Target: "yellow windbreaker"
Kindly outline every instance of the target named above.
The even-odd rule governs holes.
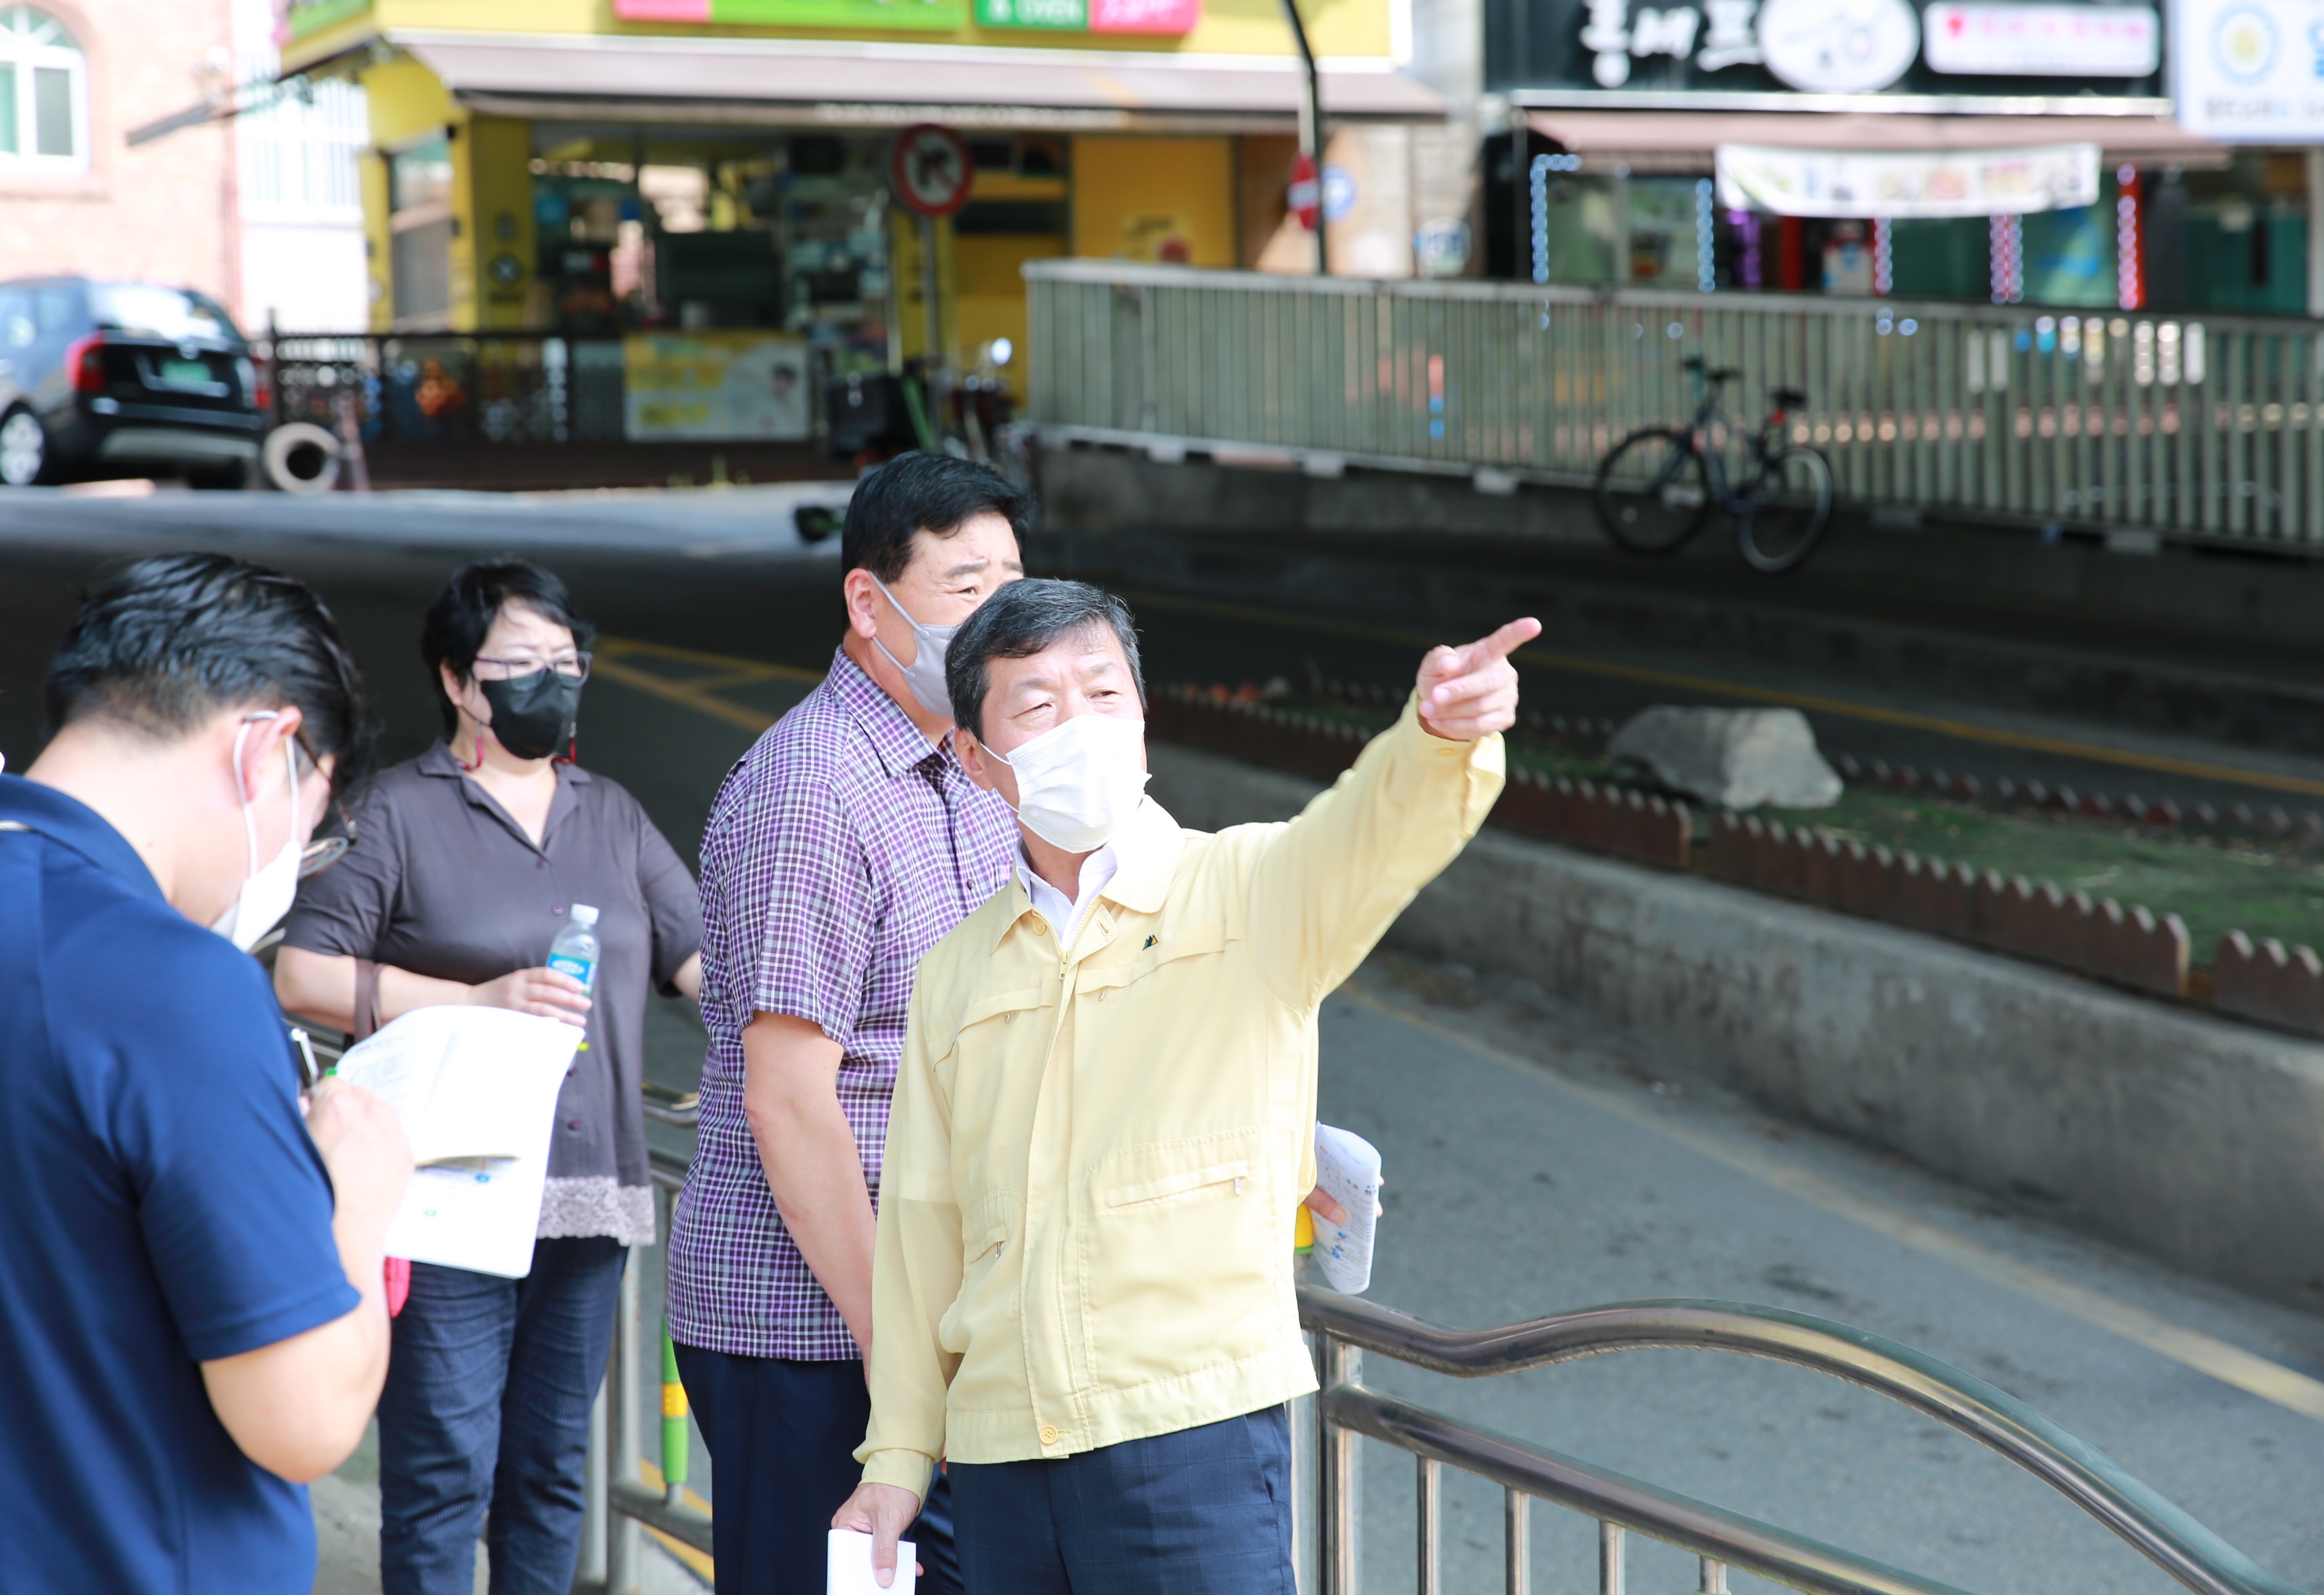
[[[934,1459],[979,1463],[1064,1455],[1206,1424],[1274,1405],[1315,1388],[1297,1323],[1292,1270],[1296,1208],[1312,1186],[1319,1008],[1414,897],[1472,837],[1503,785],[1501,739],[1451,743],[1423,732],[1409,701],[1402,717],[1296,819],[1204,834],[1183,830],[1150,800],[1116,840],[1119,868],[1067,949],[1015,880],[935,946],[919,965],[889,1131],[878,1223],[866,1479],[924,1492]]]

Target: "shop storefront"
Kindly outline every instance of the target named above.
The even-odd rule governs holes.
[[[1659,7],[1622,0],[1492,0],[1488,11],[1489,84],[1511,105],[1513,131],[1496,152],[1500,270],[1519,279],[1971,300],[2076,306],[2310,312],[2310,162],[2292,148],[2230,148],[2200,124],[2173,116],[2166,18],[2152,5],[1989,0],[1722,0]]]
[[[353,75],[368,88],[374,149],[365,189],[375,331],[529,334],[570,339],[574,362],[621,360],[633,434],[742,428],[757,436],[806,436],[823,383],[923,358],[1012,386],[1025,337],[1023,262],[1069,254],[1225,267],[1256,263],[1279,230],[1300,88],[1275,0],[303,0],[287,13],[284,70]],[[1311,20],[1331,115],[1342,126],[1425,122],[1442,115],[1436,97],[1392,66],[1389,0],[1356,0],[1319,9]],[[928,224],[899,204],[890,161],[898,130],[932,122],[959,134],[973,170],[965,204]]]

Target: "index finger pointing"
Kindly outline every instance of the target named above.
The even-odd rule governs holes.
[[[1543,628],[1537,618],[1524,617],[1504,624],[1489,636],[1472,644],[1465,650],[1470,656],[1471,666],[1494,659],[1505,659],[1517,648],[1541,634]]]

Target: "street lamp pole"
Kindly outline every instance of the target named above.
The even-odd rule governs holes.
[[[1301,62],[1303,72],[1303,90],[1299,114],[1299,146],[1315,176],[1317,189],[1316,225],[1314,230],[1314,264],[1317,276],[1329,275],[1323,203],[1323,133],[1318,68],[1296,0],[1281,0]]]

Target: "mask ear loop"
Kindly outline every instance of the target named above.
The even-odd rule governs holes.
[[[482,722],[475,722],[472,714],[471,722],[477,726],[475,737],[475,763],[459,760],[456,746],[451,751],[456,763],[464,772],[473,774],[481,769],[484,762],[481,738]]]
[[[233,768],[245,832],[247,866],[246,880],[256,875],[260,867],[257,856],[254,814],[252,806],[252,797],[241,761],[250,726],[254,723],[273,721],[279,718],[279,711],[265,711],[244,715],[238,726],[233,758]],[[291,767],[295,806],[296,780],[295,764]]]

